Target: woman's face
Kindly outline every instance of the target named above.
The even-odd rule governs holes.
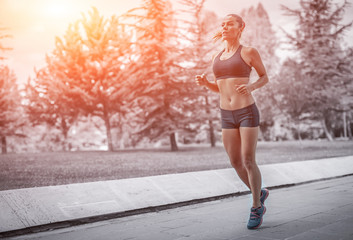
[[[226,16],[223,21],[221,27],[222,25],[222,31],[221,29],[222,35],[222,39],[225,40],[231,40],[237,38],[238,35],[241,31],[241,27],[234,17],[230,16]]]

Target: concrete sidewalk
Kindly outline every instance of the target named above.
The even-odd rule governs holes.
[[[216,170],[193,172],[117,180],[43,187],[0,191],[0,236],[11,236],[86,223],[116,218],[134,214],[139,214],[172,207],[179,207],[188,204],[196,203],[249,193],[249,191],[236,174],[234,169],[220,169]],[[263,187],[277,188],[353,174],[353,156],[326,159],[263,165],[259,165],[263,178]]]
[[[250,211],[251,203],[251,194],[245,195],[199,204],[192,205],[163,211],[132,216],[73,227],[12,238],[7,239],[32,239],[59,240],[63,239],[108,240],[112,239],[125,240],[182,240],[186,239],[195,240],[238,240],[283,239],[298,240],[303,239],[340,240],[353,240],[353,175],[339,178],[298,185],[291,187],[270,190],[270,195],[265,204],[267,209],[262,226],[257,230],[248,230],[246,226]]]

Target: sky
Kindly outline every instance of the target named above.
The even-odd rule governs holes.
[[[13,48],[13,50],[2,53],[7,59],[3,62],[14,70],[20,84],[25,83],[29,76],[34,77],[34,69],[38,69],[45,66],[45,55],[54,49],[56,36],[62,37],[70,23],[72,23],[81,18],[81,13],[87,13],[94,5],[103,16],[108,17],[114,14],[119,15],[130,9],[137,7],[141,4],[141,0],[37,0],[0,0],[0,27],[4,27],[8,28],[5,33],[12,35],[12,39],[8,39],[1,41],[5,46]],[[230,13],[240,13],[242,9],[252,6],[256,7],[260,1],[268,13],[273,27],[277,31],[280,26],[290,32],[295,26],[295,20],[282,15],[280,8],[280,3],[288,7],[294,9],[299,7],[299,0],[206,0],[205,8],[213,11],[220,17]],[[344,23],[353,21],[353,0],[349,0],[351,6],[346,9]],[[346,33],[346,42],[353,38],[353,27]],[[177,0],[172,0],[174,7],[178,9]],[[342,4],[343,0],[335,1]]]

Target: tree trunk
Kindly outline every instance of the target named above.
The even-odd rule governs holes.
[[[105,115],[103,115],[106,128],[107,141],[108,145],[108,151],[113,151],[112,139],[111,132],[110,120],[109,115],[105,108],[104,107],[104,112],[103,114]]]
[[[121,114],[118,114],[118,122],[119,120],[118,127],[118,135],[120,135],[119,145],[119,149],[125,149],[125,137],[126,135],[124,131],[123,133],[122,118]],[[117,136],[117,139],[119,139],[119,136]]]
[[[215,143],[216,141],[214,131],[212,120],[209,120],[209,125],[210,137],[211,147],[215,147]]]
[[[299,121],[297,124],[298,128],[297,126],[297,132],[299,141],[299,145],[302,150],[304,146],[303,146],[301,134],[300,123]]]
[[[297,130],[298,138],[300,142],[302,141],[300,128],[300,124],[298,122],[297,126]]]
[[[175,136],[175,133],[174,132],[170,134],[170,139],[171,151],[178,151],[178,148]]]
[[[321,119],[323,120],[321,121],[325,134],[326,137],[329,141],[333,141],[333,137],[332,136],[329,132],[327,127],[325,119]]]
[[[349,139],[352,139],[352,136],[351,123],[349,119],[347,123],[347,127],[348,135]]]
[[[297,130],[298,138],[301,145],[302,142],[301,134],[300,127],[300,123],[299,114],[298,114],[296,120]]]
[[[215,143],[216,141],[214,131],[213,124],[211,119],[208,120],[209,126],[209,132],[211,147],[215,147]],[[206,108],[206,112],[208,115],[208,116],[210,115],[209,104],[207,96],[205,96]]]
[[[62,143],[63,152],[64,151],[68,151],[67,137],[69,129],[68,128],[64,118],[62,118],[61,121],[61,128],[64,139]]]
[[[122,127],[119,127],[120,140],[119,141],[119,149],[125,149],[125,145],[126,133],[122,131]]]
[[[7,153],[7,149],[6,136],[1,136],[1,142],[2,150],[2,154],[6,154]]]
[[[344,134],[344,138],[347,138],[347,124],[346,117],[346,113],[344,110],[343,115],[343,126]]]

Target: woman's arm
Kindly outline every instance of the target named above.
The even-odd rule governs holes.
[[[197,75],[195,76],[195,80],[197,84],[197,85],[201,86],[205,86],[209,89],[215,92],[219,92],[218,84],[209,82],[205,76],[205,74],[201,74],[203,75]]]
[[[251,84],[249,84],[250,90],[253,91],[256,89],[263,87],[265,84],[269,82],[269,80],[264,66],[261,58],[257,50],[253,48],[250,50],[251,62],[251,67],[252,65],[255,69],[259,77],[259,79]]]
[[[255,48],[250,48],[248,55],[250,59],[250,65],[255,68],[256,71],[259,77],[259,79],[251,84],[245,85],[236,86],[236,90],[240,93],[245,95],[249,94],[256,89],[263,87],[265,84],[269,82],[269,80],[264,66],[261,58],[258,52]]]
[[[219,90],[218,86],[216,82],[216,79],[215,81],[214,79],[214,83],[210,82],[207,80],[206,80],[207,82],[205,86],[210,89],[210,90],[215,92],[219,92]],[[213,78],[215,79],[215,77]]]
[[[219,92],[218,85],[215,83],[213,83],[209,82],[205,76],[205,74],[201,74],[203,75],[196,75],[195,78],[196,84],[200,86],[204,86],[211,90],[211,91],[218,92]]]
[[[205,86],[212,91],[217,92],[219,92],[218,84],[217,86],[215,75],[214,78],[214,83],[208,81],[204,74],[200,75],[196,75],[195,77],[195,80],[197,84],[197,85],[202,86],[202,85]],[[214,54],[212,58],[212,65],[216,56],[216,54]]]

